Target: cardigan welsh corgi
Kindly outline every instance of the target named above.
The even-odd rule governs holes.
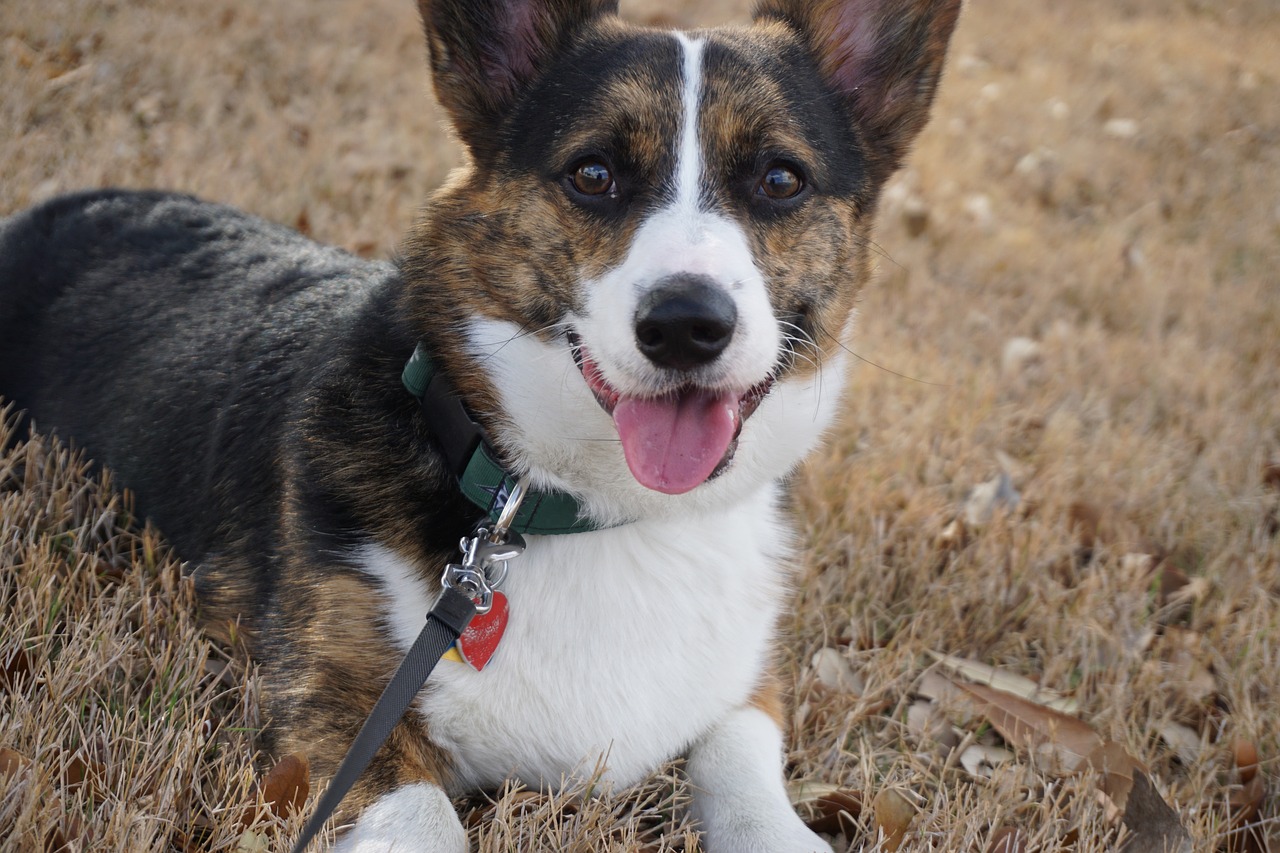
[[[521,524],[528,550],[508,565],[500,643],[443,660],[341,810],[343,851],[465,851],[468,839],[449,797],[516,778],[534,787],[589,773],[624,787],[683,754],[706,851],[805,853],[830,850],[791,810],[783,783],[782,703],[770,652],[787,595],[792,542],[782,505],[785,480],[834,420],[857,294],[868,277],[869,235],[880,192],[925,123],[962,0],[762,0],[750,26],[675,33],[621,22],[611,0],[419,0],[436,92],[470,157],[430,202],[394,263],[366,262],[235,210],[168,193],[99,191],[59,198],[0,223],[0,393],[24,409],[34,428],[66,435],[116,474],[190,565],[209,632],[245,636],[262,670],[269,750],[306,753],[319,776],[332,773],[436,598],[460,537],[499,510],[516,479],[528,488]]]

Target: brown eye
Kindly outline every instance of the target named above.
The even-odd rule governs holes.
[[[799,175],[789,167],[775,164],[771,166],[762,178],[759,185],[758,191],[770,198],[780,200],[790,199],[797,195],[803,187],[803,181]]]
[[[598,161],[586,161],[577,167],[572,176],[572,183],[575,190],[584,195],[596,196],[608,193],[614,186],[613,176],[607,166]]]

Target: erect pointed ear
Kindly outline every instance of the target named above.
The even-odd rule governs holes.
[[[941,72],[948,43],[956,23],[963,0],[760,0],[755,19],[778,19],[799,33],[807,43],[827,83],[841,96],[864,139],[869,143],[883,179],[896,169],[925,123]]]
[[[505,112],[578,30],[598,15],[617,11],[617,0],[418,0],[427,40],[436,94],[449,113],[456,130],[479,160],[495,148],[494,130]]]

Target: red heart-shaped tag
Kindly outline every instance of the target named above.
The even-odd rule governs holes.
[[[506,596],[501,591],[495,591],[493,595],[492,608],[486,613],[475,616],[458,639],[456,646],[462,658],[477,671],[482,670],[494,654],[506,628],[508,617],[508,604]]]

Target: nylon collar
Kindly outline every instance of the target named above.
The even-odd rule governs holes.
[[[401,379],[407,390],[418,400],[463,495],[486,514],[491,521],[496,521],[518,478],[504,468],[480,425],[473,420],[444,374],[431,359],[422,343],[418,343],[402,372]],[[567,492],[530,489],[511,527],[523,534],[569,534],[597,530],[599,526],[586,519],[578,501]]]

